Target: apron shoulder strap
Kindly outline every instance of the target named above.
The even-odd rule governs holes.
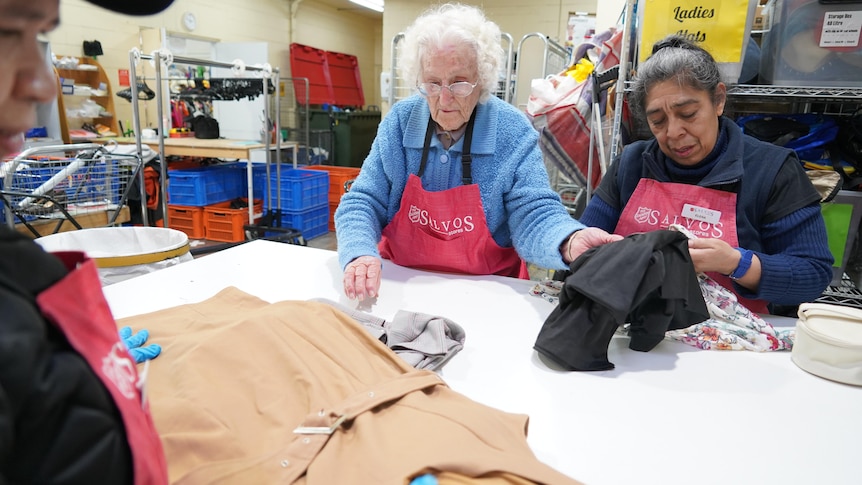
[[[472,140],[473,129],[478,107],[473,110],[465,131],[462,155],[462,181],[463,185],[468,185],[472,184],[472,170],[471,166],[472,158],[470,153]],[[431,139],[435,131],[435,123],[432,117],[429,117],[423,148],[422,158],[417,176],[421,179],[427,164],[430,148]]]
[[[472,184],[472,168],[471,164],[472,160],[471,152],[471,148],[473,129],[478,108],[478,106],[474,108],[468,123],[465,134],[462,157],[462,185],[468,185]]]

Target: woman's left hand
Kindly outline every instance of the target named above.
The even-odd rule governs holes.
[[[727,275],[733,272],[737,267],[741,258],[740,253],[734,248],[727,243],[719,239],[699,238],[688,240],[689,250],[696,272],[716,272]]]
[[[587,227],[577,231],[570,236],[565,247],[566,251],[562,254],[564,262],[569,264],[580,256],[584,252],[593,247],[617,241],[622,240],[622,236],[614,234],[610,234],[600,228],[592,227]]]

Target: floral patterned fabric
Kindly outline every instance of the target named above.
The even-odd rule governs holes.
[[[692,345],[705,350],[744,350],[761,351],[788,350],[792,349],[795,333],[793,329],[776,329],[768,322],[738,302],[734,294],[707,276],[699,273],[698,278],[703,296],[710,314],[712,318],[684,329],[668,331],[665,337]]]

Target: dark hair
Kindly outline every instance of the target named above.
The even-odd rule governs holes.
[[[652,53],[644,62],[639,65],[628,98],[634,114],[640,119],[644,118],[647,92],[655,84],[671,79],[676,79],[681,84],[700,90],[707,91],[714,102],[720,101],[716,96],[716,89],[722,79],[718,64],[709,52],[696,43],[680,35],[672,34],[653,44]]]

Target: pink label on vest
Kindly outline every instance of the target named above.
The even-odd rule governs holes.
[[[734,247],[738,246],[736,227],[736,194],[688,184],[670,183],[661,183],[651,179],[642,179],[639,183],[622,213],[615,232],[624,236],[636,233],[668,228],[672,224],[682,225],[699,238],[721,239]]]

